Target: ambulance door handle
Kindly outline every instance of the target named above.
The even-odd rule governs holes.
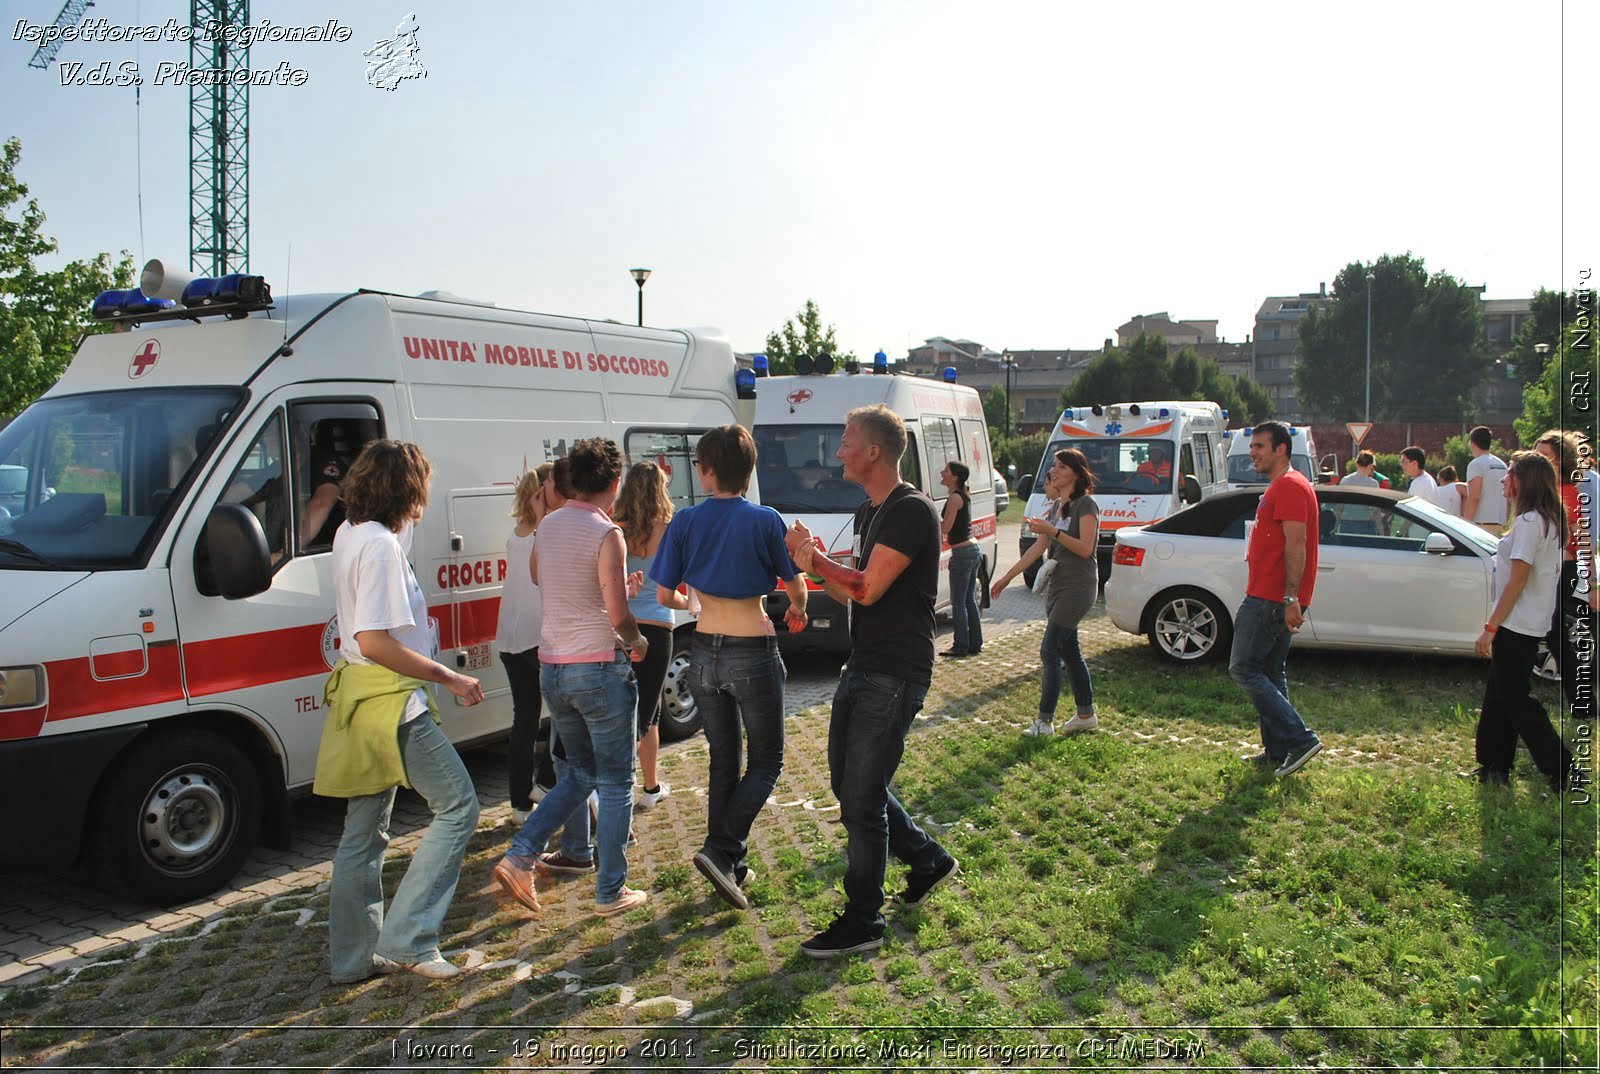
[[[468,655],[466,651],[462,650],[458,650],[455,659],[457,667],[464,670],[468,664]]]
[[[462,551],[464,542],[462,534],[451,533],[450,538],[450,546],[452,551],[458,553]]]

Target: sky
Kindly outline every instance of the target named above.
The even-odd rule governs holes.
[[[250,91],[250,266],[280,294],[372,288],[407,293],[437,288],[515,308],[633,322],[638,295],[629,268],[653,269],[643,294],[647,324],[720,327],[746,352],[813,298],[847,350],[897,358],[929,336],[973,339],[993,348],[1094,348],[1137,313],[1218,320],[1222,338],[1243,341],[1265,297],[1316,290],[1349,262],[1408,252],[1499,299],[1581,284],[1600,256],[1592,57],[1600,43],[1600,4],[1576,0],[1201,4],[1155,0],[1137,4],[833,0],[462,4],[417,0],[255,3],[251,22],[303,28],[334,20],[351,31],[348,43],[266,42],[252,48],[251,67],[305,71],[303,84]],[[61,0],[0,0],[0,136],[22,139],[21,172],[66,260],[109,250],[184,263],[188,256],[188,88],[156,84],[157,64],[189,59],[184,43],[66,42],[48,72],[27,66],[35,48],[18,24],[52,24]],[[386,91],[369,85],[363,54],[413,12],[423,76]],[[99,0],[88,14],[120,27],[184,23],[189,5],[178,0]],[[67,64],[137,63],[143,87],[62,85]]]

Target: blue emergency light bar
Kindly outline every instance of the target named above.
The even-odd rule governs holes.
[[[232,319],[241,318],[253,311],[269,309],[273,304],[270,288],[263,277],[239,273],[219,277],[194,279],[184,286],[180,304],[169,299],[148,297],[140,289],[107,291],[96,297],[91,309],[92,316],[98,321],[131,323],[182,319],[195,320],[206,315],[223,315]]]
[[[110,320],[160,312],[174,308],[176,304],[173,300],[148,298],[136,288],[127,290],[111,290],[103,292],[94,299],[90,314],[97,320]]]
[[[953,384],[957,382],[957,371],[955,367],[951,366],[946,366],[942,372],[942,377],[945,382]]]
[[[873,355],[873,370],[874,374],[887,374],[888,370],[888,359],[886,353],[880,350]]]
[[[754,374],[758,378],[769,376],[769,360],[767,354],[754,354],[752,361]]]
[[[756,399],[756,373],[750,369],[739,368],[735,374],[736,396],[741,399]]]

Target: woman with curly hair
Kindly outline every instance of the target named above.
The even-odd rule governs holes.
[[[670,786],[658,780],[657,765],[659,750],[659,701],[673,649],[673,611],[659,601],[655,585],[643,585],[637,595],[630,599],[630,609],[649,644],[647,656],[634,667],[639,686],[638,713],[639,791],[636,800],[637,809],[648,809],[670,794]],[[666,473],[652,460],[634,463],[627,471],[613,511],[613,520],[621,527],[627,548],[627,575],[648,578],[662,538],[674,512]]]
[[[341,656],[325,688],[326,718],[316,766],[314,792],[348,799],[345,827],[334,860],[330,892],[329,943],[333,982],[350,983],[399,967],[432,979],[452,978],[463,972],[439,953],[439,934],[458,881],[462,859],[480,813],[475,787],[457,752],[438,725],[439,713],[427,684],[440,683],[469,706],[484,699],[479,680],[458,673],[434,659],[439,644],[428,620],[426,601],[408,559],[414,526],[427,506],[431,465],[417,445],[391,440],[368,442],[347,475],[343,492],[347,518],[335,533],[332,556]],[[417,789],[435,815],[385,915],[381,868],[397,786]]]

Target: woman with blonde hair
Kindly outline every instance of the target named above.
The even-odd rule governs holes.
[[[438,638],[430,627],[426,601],[409,561],[413,529],[427,505],[431,466],[418,446],[390,439],[368,442],[348,473],[343,490],[346,518],[334,535],[332,562],[341,656],[325,687],[326,719],[316,765],[314,792],[349,800],[344,830],[334,859],[329,906],[329,945],[334,983],[351,983],[397,967],[431,979],[447,979],[463,972],[443,958],[438,945],[442,923],[458,884],[461,862],[480,813],[475,787],[457,752],[438,725],[438,709],[427,684],[440,683],[469,706],[484,699],[480,683],[437,662]],[[385,916],[381,868],[397,786],[411,786],[423,796],[434,815]]]
[[[544,485],[554,464],[547,462],[521,476],[514,490],[512,516],[515,524],[506,542],[507,572],[500,603],[496,647],[508,678],[513,704],[513,722],[507,751],[508,793],[515,823],[519,826],[531,812],[537,796],[556,782],[549,754],[549,732],[541,734],[542,712],[539,672],[538,644],[542,620],[542,601],[530,569],[538,526],[548,511]]]
[[[1511,530],[1500,539],[1495,561],[1493,606],[1474,647],[1477,655],[1491,660],[1476,736],[1476,757],[1480,767],[1471,774],[1482,783],[1507,784],[1515,757],[1517,740],[1520,736],[1537,766],[1558,792],[1570,769],[1572,757],[1540,703],[1528,691],[1534,652],[1557,604],[1557,581],[1561,568],[1566,521],[1553,465],[1538,452],[1522,451],[1514,454],[1503,481],[1507,502],[1513,505]]]
[[[638,685],[638,731],[639,789],[635,808],[648,809],[670,794],[670,786],[659,781],[657,767],[659,751],[659,699],[673,651],[673,610],[660,603],[655,585],[644,585],[630,601],[630,609],[649,644],[648,655],[634,666]],[[611,516],[621,529],[627,548],[627,576],[647,577],[654,563],[659,545],[673,514],[667,474],[655,461],[640,461],[628,468]]]

